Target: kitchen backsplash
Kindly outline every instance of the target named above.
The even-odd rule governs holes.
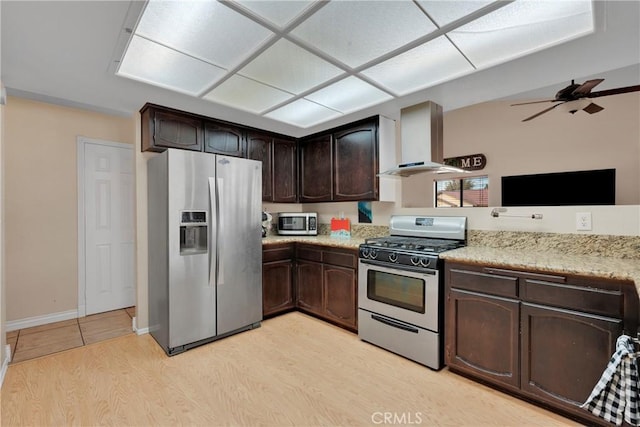
[[[387,226],[366,225],[360,224],[355,224],[351,223],[351,238],[368,238],[375,237],[384,236],[389,234],[389,227]],[[331,228],[330,224],[324,224],[320,223],[318,230],[318,234],[323,235],[331,235]]]
[[[569,234],[533,232],[492,231],[468,230],[468,246],[483,246],[510,249],[560,252],[565,254],[588,255],[617,258],[640,259],[640,236],[628,236]]]
[[[468,246],[483,246],[507,249],[560,252],[566,254],[601,256],[615,258],[640,259],[640,236],[625,236],[582,234],[574,234],[510,231],[499,231],[467,230]],[[351,237],[356,238],[368,238],[389,235],[389,230],[387,226],[383,226],[359,224],[351,224]],[[318,235],[330,235],[330,224],[320,224],[318,230]],[[270,234],[277,235],[275,224]]]

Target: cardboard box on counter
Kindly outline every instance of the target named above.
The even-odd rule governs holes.
[[[331,221],[331,234],[330,232],[331,237],[346,238],[351,238],[351,234],[350,219],[342,219],[332,218]]]

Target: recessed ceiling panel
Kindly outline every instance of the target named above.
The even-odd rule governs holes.
[[[378,57],[436,29],[434,25],[415,3],[408,1],[332,1],[292,31],[293,35],[323,51],[346,64],[353,67],[361,65]]]
[[[254,12],[256,14],[268,20],[282,28],[297,16],[314,1],[306,1],[290,0],[286,1],[278,0],[263,0],[259,1],[251,0],[237,0],[237,2]]]
[[[369,107],[383,102],[392,99],[391,95],[371,85],[356,77],[352,76],[335,83],[316,92],[309,94],[305,98],[320,104],[342,112],[343,113],[348,113]]]
[[[326,81],[341,74],[342,70],[292,43],[283,39],[276,43],[239,71],[239,74],[252,78],[256,80],[293,93],[298,94]]]
[[[469,72],[473,71],[473,67],[449,41],[446,37],[442,36],[424,44],[362,72],[366,76],[397,93],[403,95],[446,81],[451,80]]]
[[[304,99],[299,99],[267,114],[265,116],[269,118],[305,128],[336,118],[343,114]]]
[[[553,1],[522,1],[514,2],[457,29],[449,33],[451,39],[479,69],[511,60],[593,32],[594,22],[591,0]]]
[[[463,0],[450,1],[434,0],[418,0],[418,2],[440,28],[441,27],[459,19],[493,2],[493,0],[473,0],[469,1]]]
[[[238,75],[234,75],[203,97],[211,101],[227,105],[243,110],[255,113],[259,113],[292,97],[293,95]]]
[[[204,59],[223,68],[232,68],[269,37],[273,33],[216,1],[176,1],[150,0],[136,29],[135,33],[193,56]]]
[[[118,70],[118,75],[130,78],[195,96],[225,74],[226,70],[172,50],[138,36],[133,36],[126,53]]]

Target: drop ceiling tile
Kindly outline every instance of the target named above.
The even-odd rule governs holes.
[[[314,2],[312,1],[305,1],[291,0],[287,1],[277,0],[263,0],[259,1],[253,0],[237,0],[237,2],[254,12],[255,14],[260,16],[282,28],[300,14],[304,10]]]
[[[306,42],[316,46],[321,50],[348,65],[354,67],[359,66],[434,30],[435,26],[414,2],[407,1],[332,1],[292,31],[293,35]]]
[[[418,2],[429,15],[433,19],[434,19],[437,25],[441,27],[459,19],[493,2],[493,0],[459,0],[453,1],[431,0],[418,0]]]
[[[342,112],[343,113],[348,113],[362,109],[384,102],[393,98],[391,95],[375,87],[356,77],[351,76],[313,93],[309,94],[305,98],[320,104]]]
[[[245,77],[234,75],[210,92],[204,96],[204,99],[259,114],[263,111],[284,101],[292,97],[293,95],[254,81]]]
[[[478,68],[484,68],[501,63],[592,33],[594,29],[594,20],[591,0],[557,1],[546,1],[524,1],[514,2],[457,29],[448,34],[452,40]]]
[[[317,56],[286,40],[282,39],[276,43],[239,71],[239,74],[293,93],[298,94],[341,74],[343,71]]]
[[[437,38],[371,68],[365,70],[361,73],[400,95],[404,95],[445,81],[452,80],[462,75],[473,71],[473,67],[445,37]]]
[[[195,96],[215,81],[219,80],[226,72],[226,70],[172,50],[158,44],[134,35],[131,40],[127,51],[116,74],[151,84]]]
[[[320,105],[304,99],[300,99],[267,114],[264,116],[276,120],[290,124],[305,128],[339,117],[341,113],[335,111]]]
[[[216,1],[192,1],[186,2],[176,1],[150,0],[136,29],[135,33],[188,54],[205,60],[224,68],[232,68],[273,34],[265,28]]]

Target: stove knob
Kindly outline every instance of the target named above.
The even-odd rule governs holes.
[[[419,265],[420,261],[421,260],[417,257],[419,256],[413,255],[415,256],[411,256],[410,260],[412,264],[412,265],[416,266]]]
[[[369,258],[370,251],[369,248],[362,248],[361,251],[362,257],[365,258]]]
[[[378,255],[378,253],[377,249],[371,249],[370,254],[370,258],[372,259],[376,259]]]
[[[397,262],[398,258],[398,255],[395,253],[390,253],[389,256],[389,261],[394,263]]]
[[[421,260],[420,258],[420,265],[423,267],[429,267],[430,263],[430,259],[426,258],[422,258]]]

